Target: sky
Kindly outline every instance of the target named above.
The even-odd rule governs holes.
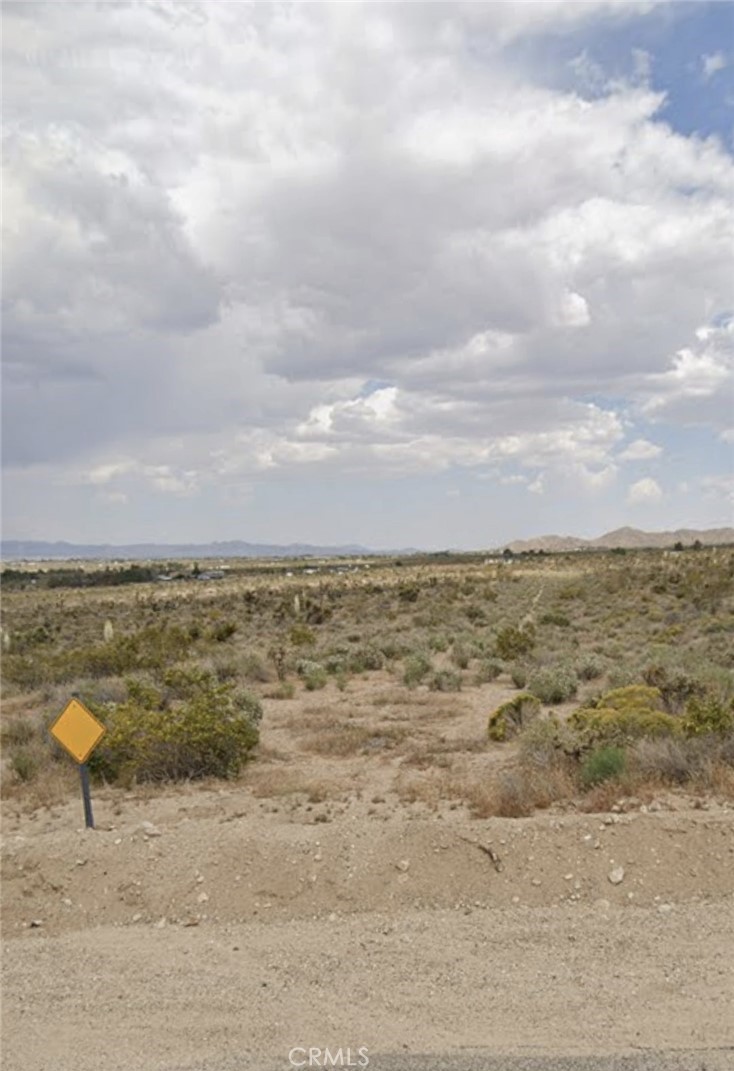
[[[29,2],[3,4],[3,537],[96,543],[245,541],[471,549],[549,533],[594,536],[623,524],[652,530],[734,524],[734,4],[729,2],[347,3]]]

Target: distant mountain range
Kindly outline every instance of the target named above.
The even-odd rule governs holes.
[[[421,553],[414,548],[378,552],[359,545],[323,546],[297,543],[286,545],[255,544],[241,541],[214,542],[203,544],[168,544],[146,543],[127,545],[97,544],[75,544],[67,542],[4,540],[1,544],[1,556],[3,561],[91,560],[120,561],[249,558],[343,557],[368,556],[379,554],[407,555]],[[704,530],[686,529],[664,532],[647,532],[625,526],[594,539],[552,535],[514,541],[499,548],[509,547],[515,553],[526,551],[566,552],[585,549],[630,549],[671,547],[678,542],[690,547],[697,539],[704,545],[734,544],[734,528],[721,528]]]
[[[29,560],[34,561],[79,559],[90,560],[168,560],[191,559],[256,558],[288,558],[308,556],[313,557],[362,556],[376,553],[358,545],[334,546],[328,547],[303,544],[278,545],[256,544],[239,541],[214,542],[205,544],[168,544],[146,543],[128,545],[94,544],[85,545],[62,542],[3,540],[1,544],[1,555],[3,560]]]
[[[713,545],[734,544],[734,528],[728,527],[703,530],[687,529],[659,532],[649,532],[629,527],[621,527],[591,540],[568,536],[549,535],[526,540],[517,540],[508,544],[509,548],[516,553],[527,551],[565,552],[586,549],[613,549],[618,548],[633,549],[673,547],[677,542],[689,547],[698,540],[703,545]]]

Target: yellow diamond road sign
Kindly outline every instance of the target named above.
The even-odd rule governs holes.
[[[85,762],[106,731],[104,725],[77,699],[71,699],[64,709],[50,727],[49,731],[59,744],[81,765]]]

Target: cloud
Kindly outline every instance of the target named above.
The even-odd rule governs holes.
[[[724,69],[729,65],[727,59],[720,50],[715,53],[701,55],[702,72],[704,80],[708,80],[716,73]]]
[[[663,494],[662,490],[658,483],[650,477],[646,477],[641,479],[630,486],[628,490],[627,499],[628,504],[633,506],[638,505],[648,505],[655,504],[661,501]]]
[[[586,4],[81,5],[72,24],[59,5],[9,5],[6,15],[5,372],[4,464],[33,479],[128,497],[158,492],[166,503],[288,478],[404,477],[456,470],[522,477],[535,492],[562,483],[580,495],[613,493],[619,463],[664,458],[646,438],[645,423],[723,423],[730,364],[722,319],[730,294],[734,165],[722,142],[677,133],[665,120],[666,92],[648,85],[656,58],[638,49],[636,78],[584,94],[529,80],[513,57],[517,43],[607,28],[649,17],[653,4]],[[595,79],[591,46],[577,73]]]
[[[647,460],[661,456],[662,451],[661,447],[644,439],[637,439],[629,444],[618,456],[619,460],[626,461],[634,461]]]
[[[728,316],[718,323],[697,328],[694,343],[680,349],[671,359],[667,371],[649,375],[642,389],[648,396],[642,403],[642,410],[647,418],[673,420],[683,423],[711,425],[725,431],[731,422],[732,400],[734,396],[734,317]]]

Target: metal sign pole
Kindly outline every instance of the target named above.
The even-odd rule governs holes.
[[[88,767],[86,763],[80,763],[79,766],[86,828],[94,829],[94,823],[91,799]]]

